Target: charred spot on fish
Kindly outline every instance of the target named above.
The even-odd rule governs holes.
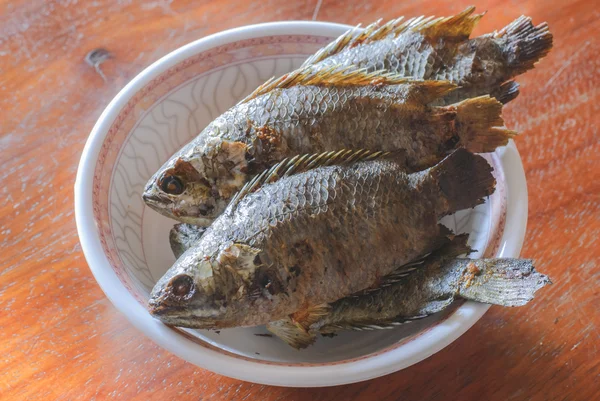
[[[222,305],[225,304],[225,305],[227,304],[226,300],[227,298],[226,294],[222,291],[215,291],[214,295],[213,296],[214,300]]]
[[[458,135],[454,135],[448,139],[444,144],[445,149],[447,150],[454,149],[456,146],[460,141],[460,137]]]
[[[178,297],[185,297],[189,295],[193,290],[194,285],[193,280],[190,276],[186,274],[182,274],[174,277],[171,281],[170,284],[171,293]]]
[[[180,178],[172,175],[166,175],[161,177],[159,185],[162,191],[168,194],[175,195],[179,195],[183,193],[185,189],[184,185]]]
[[[297,265],[292,265],[289,270],[290,272],[293,276],[298,277],[301,273],[301,268]]]
[[[259,286],[262,286],[260,287],[268,289],[271,287],[272,283],[272,281],[271,279],[267,274],[263,275],[262,276],[259,280]]]
[[[294,255],[297,259],[306,259],[311,257],[313,253],[313,249],[311,245],[308,241],[309,240],[304,240],[302,241],[297,242],[292,246],[291,250]]]
[[[272,296],[283,291],[283,287],[272,272],[268,271],[269,270],[260,269],[257,274],[256,281],[256,285],[260,288],[268,291]]]
[[[256,161],[256,159],[249,159],[251,160],[247,160],[247,164],[245,173],[249,174],[250,175],[254,175],[258,174],[263,166],[263,164]]]
[[[253,151],[253,156],[260,159],[261,155],[272,162],[279,161],[278,153],[279,154],[283,144],[283,137],[281,132],[270,126],[259,126],[254,128],[256,139],[254,142],[252,147]]]
[[[175,164],[171,171],[171,174],[181,177],[188,181],[195,182],[200,182],[203,178],[198,172],[194,166],[190,163],[180,159],[178,159]]]
[[[210,182],[205,178],[203,177],[198,180],[198,181],[200,184],[208,188],[212,187],[211,186]]]
[[[198,213],[203,216],[206,216],[210,214],[214,208],[213,206],[205,204],[200,204],[198,207]]]
[[[482,73],[485,71],[484,65],[480,59],[476,57],[473,60],[471,68],[471,71],[473,74]]]
[[[268,126],[261,126],[256,128],[257,137],[263,144],[263,145],[267,144],[270,146],[278,146],[281,142],[282,136],[280,132],[273,128]]]

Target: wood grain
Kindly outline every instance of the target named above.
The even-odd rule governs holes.
[[[593,1],[480,1],[478,10],[489,10],[475,33],[498,29],[522,13],[533,16],[535,22],[548,21],[555,36],[555,49],[535,70],[520,78],[522,95],[505,109],[507,125],[524,133],[516,141],[523,159],[529,186],[529,223],[522,256],[536,259],[539,270],[552,276],[554,283],[529,305],[515,310],[493,307],[472,329],[446,349],[407,370],[363,383],[324,389],[288,389],[244,383],[199,369],[165,352],[133,328],[111,305],[95,282],[82,255],[75,228],[72,189],[81,150],[95,120],[119,89],[151,62],[187,42],[224,29],[266,21],[314,18],[352,24],[403,15],[452,14],[462,10],[469,3],[444,0],[416,2],[382,1],[341,2],[330,0],[269,0],[258,2],[235,0],[174,1],[160,0],[147,2],[14,0],[0,2],[0,193],[3,201],[0,205],[0,400],[200,399],[321,400],[401,399],[406,400],[592,400],[600,398],[600,181],[599,100],[600,74],[600,13]],[[84,61],[86,53],[101,47],[113,54],[101,67],[105,79]]]

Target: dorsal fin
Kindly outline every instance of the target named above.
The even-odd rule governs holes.
[[[383,71],[377,71],[369,72],[365,69],[358,69],[353,66],[349,66],[343,67],[338,65],[334,65],[329,67],[317,70],[314,69],[310,66],[300,68],[277,79],[272,78],[260,86],[254,91],[239,103],[245,103],[257,97],[267,93],[275,89],[284,89],[299,85],[338,86],[362,86],[378,84],[381,85],[392,85],[408,82],[407,78],[396,74]]]
[[[341,52],[346,49],[383,39],[389,36],[397,36],[402,33],[420,26],[432,20],[433,16],[426,17],[422,16],[409,19],[403,22],[404,17],[400,17],[389,21],[381,26],[381,19],[369,25],[361,31],[360,24],[354,28],[347,31],[335,40],[319,50],[302,64],[301,68],[312,65]]]
[[[348,322],[328,324],[320,328],[319,331],[323,336],[327,336],[342,331],[350,330],[355,331],[369,331],[387,329],[391,329],[404,324],[423,319],[431,315],[432,313],[427,314],[423,314],[411,316],[403,316],[384,321],[370,322],[366,320],[362,322]]]
[[[229,207],[233,207],[248,194],[254,192],[266,184],[275,182],[284,177],[311,170],[319,167],[335,165],[342,165],[362,161],[366,161],[386,157],[392,152],[372,151],[363,149],[357,150],[342,149],[344,150],[334,151],[312,154],[299,155],[289,158],[284,159],[255,177],[241,188],[232,199]]]
[[[400,25],[404,17],[400,17],[386,23],[382,26],[381,19],[367,26],[361,32],[360,24],[349,30],[327,45],[319,50],[302,64],[301,68],[318,63],[324,59],[338,53],[347,48],[354,47],[366,41],[374,41],[373,37],[382,38],[388,35]]]
[[[447,36],[457,38],[468,38],[474,27],[484,14],[472,15],[475,10],[475,6],[471,6],[455,16],[445,17],[421,16],[412,18],[403,22],[403,17],[391,20],[382,25],[379,19],[360,32],[360,25],[347,31],[335,40],[319,50],[302,64],[302,67],[313,65],[342,51],[363,44],[371,43],[391,36],[396,37],[406,31],[419,32],[426,36],[435,37]]]
[[[418,32],[429,38],[437,38],[441,37],[448,38],[452,38],[456,40],[463,40],[468,38],[478,21],[483,17],[484,13],[480,14],[473,14],[475,10],[474,6],[468,7],[462,12],[453,16],[438,18],[430,21],[411,30]]]

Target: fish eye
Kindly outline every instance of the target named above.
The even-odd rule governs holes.
[[[168,175],[163,177],[160,181],[160,187],[163,192],[174,195],[179,195],[183,193],[184,189],[184,185],[182,181],[177,177],[172,175]]]
[[[188,295],[192,291],[193,287],[193,280],[189,275],[183,274],[174,277],[170,282],[170,286],[172,294],[178,297],[182,297]]]

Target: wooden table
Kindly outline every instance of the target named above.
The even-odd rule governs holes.
[[[462,10],[469,3],[452,1],[402,2],[398,1],[342,2],[315,0],[270,0],[255,2],[236,0],[173,1],[160,0],[134,4],[130,1],[84,1],[0,0],[0,197],[0,400],[49,400],[160,399],[359,400],[382,399],[423,400],[600,400],[600,156],[599,126],[600,100],[600,12],[594,1],[481,1],[478,9],[490,11],[476,30],[476,35],[499,28],[521,14],[531,15],[536,23],[548,21],[555,37],[555,50],[533,71],[520,78],[522,95],[505,110],[507,125],[523,133],[516,141],[522,156],[529,187],[529,223],[522,256],[536,259],[539,270],[550,275],[555,282],[528,306],[516,310],[493,307],[472,329],[444,350],[407,370],[367,382],[325,389],[287,389],[244,383],[199,369],[167,353],[133,328],[105,297],[89,271],[78,241],[73,212],[73,185],[81,150],[94,122],[117,91],[146,66],[177,47],[208,34],[246,24],[291,19],[338,21],[353,24],[402,15],[449,15]],[[98,48],[105,48],[114,56],[101,65],[102,75],[83,60],[87,53]]]

